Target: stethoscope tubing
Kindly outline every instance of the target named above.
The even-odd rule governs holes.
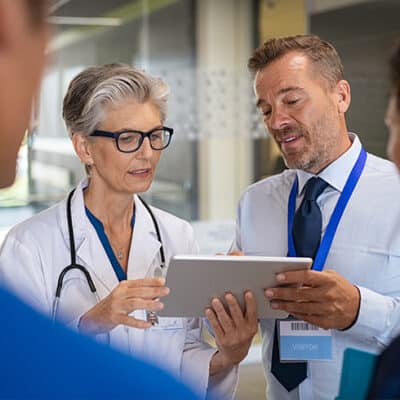
[[[58,277],[56,291],[52,309],[52,320],[55,321],[61,296],[64,279],[68,272],[74,269],[78,269],[84,274],[90,290],[96,298],[97,302],[99,302],[99,298],[96,287],[87,268],[81,265],[76,263],[76,251],[74,233],[72,218],[72,209],[71,205],[72,199],[75,189],[73,189],[68,195],[66,207],[70,250],[70,264],[63,269]],[[160,248],[159,250],[161,263],[160,267],[162,271],[166,265],[165,256],[160,230],[156,219],[149,205],[139,196],[138,197],[148,212],[152,220],[156,232],[157,238],[160,243]]]

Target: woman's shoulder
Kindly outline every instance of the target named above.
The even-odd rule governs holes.
[[[161,209],[151,206],[151,209],[155,216],[158,222],[159,220],[162,225],[169,225],[173,226],[177,228],[181,227],[183,229],[191,229],[191,226],[189,222],[171,213]]]
[[[167,250],[167,254],[171,255],[176,254],[190,254],[195,253],[199,250],[195,240],[194,231],[190,223],[183,219],[166,211],[154,207],[150,207],[153,213],[159,227],[163,244]]]
[[[60,202],[48,208],[19,223],[11,228],[7,236],[7,239],[13,238],[23,240],[29,238],[30,240],[44,236],[49,237],[54,234],[55,231],[59,229],[59,223],[58,223],[60,212],[60,208],[64,205],[65,201]]]

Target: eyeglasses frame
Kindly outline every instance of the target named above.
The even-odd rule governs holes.
[[[143,131],[130,129],[118,131],[119,132],[113,132],[101,130],[96,130],[92,132],[89,136],[94,137],[106,137],[115,139],[116,146],[119,151],[123,153],[132,153],[138,151],[142,145],[145,138],[148,137],[151,148],[156,151],[161,151],[168,147],[171,141],[175,129],[164,126],[161,127],[154,128],[149,131],[145,132]],[[141,139],[139,140],[137,148],[129,151],[123,150],[119,147],[119,137],[125,133],[136,133],[141,135]],[[150,137],[151,134],[160,130],[166,130],[169,134],[169,138],[168,142],[165,146],[160,149],[153,147]]]

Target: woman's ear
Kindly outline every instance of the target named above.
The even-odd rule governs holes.
[[[337,97],[337,105],[339,113],[344,114],[348,109],[350,105],[351,99],[351,94],[350,87],[349,83],[345,80],[340,80],[337,84],[335,88],[335,93]]]
[[[94,161],[91,152],[90,145],[87,138],[83,135],[79,133],[72,132],[72,142],[76,153],[79,158],[84,165],[90,166],[94,164]]]

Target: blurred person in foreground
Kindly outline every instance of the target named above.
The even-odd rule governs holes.
[[[144,398],[195,399],[194,394],[167,374],[145,363],[111,350],[87,338],[80,336],[58,324],[52,325],[48,319],[38,314],[3,288],[0,288],[0,399],[70,399],[74,398],[85,399],[97,397],[115,399]],[[38,87],[45,61],[44,53],[48,34],[48,28],[45,22],[47,11],[47,2],[43,0],[0,0],[0,187],[4,188],[14,183],[17,153],[28,125],[33,97]]]
[[[382,399],[400,399],[400,374],[399,370],[400,348],[400,335],[382,352],[377,361],[376,368],[371,384],[370,392],[368,398],[369,400]],[[389,139],[387,149],[388,155],[394,162],[400,172],[400,41],[398,41],[393,51],[390,61],[391,88],[388,106],[386,114],[385,122],[389,130]],[[393,199],[397,204],[399,199]]]

